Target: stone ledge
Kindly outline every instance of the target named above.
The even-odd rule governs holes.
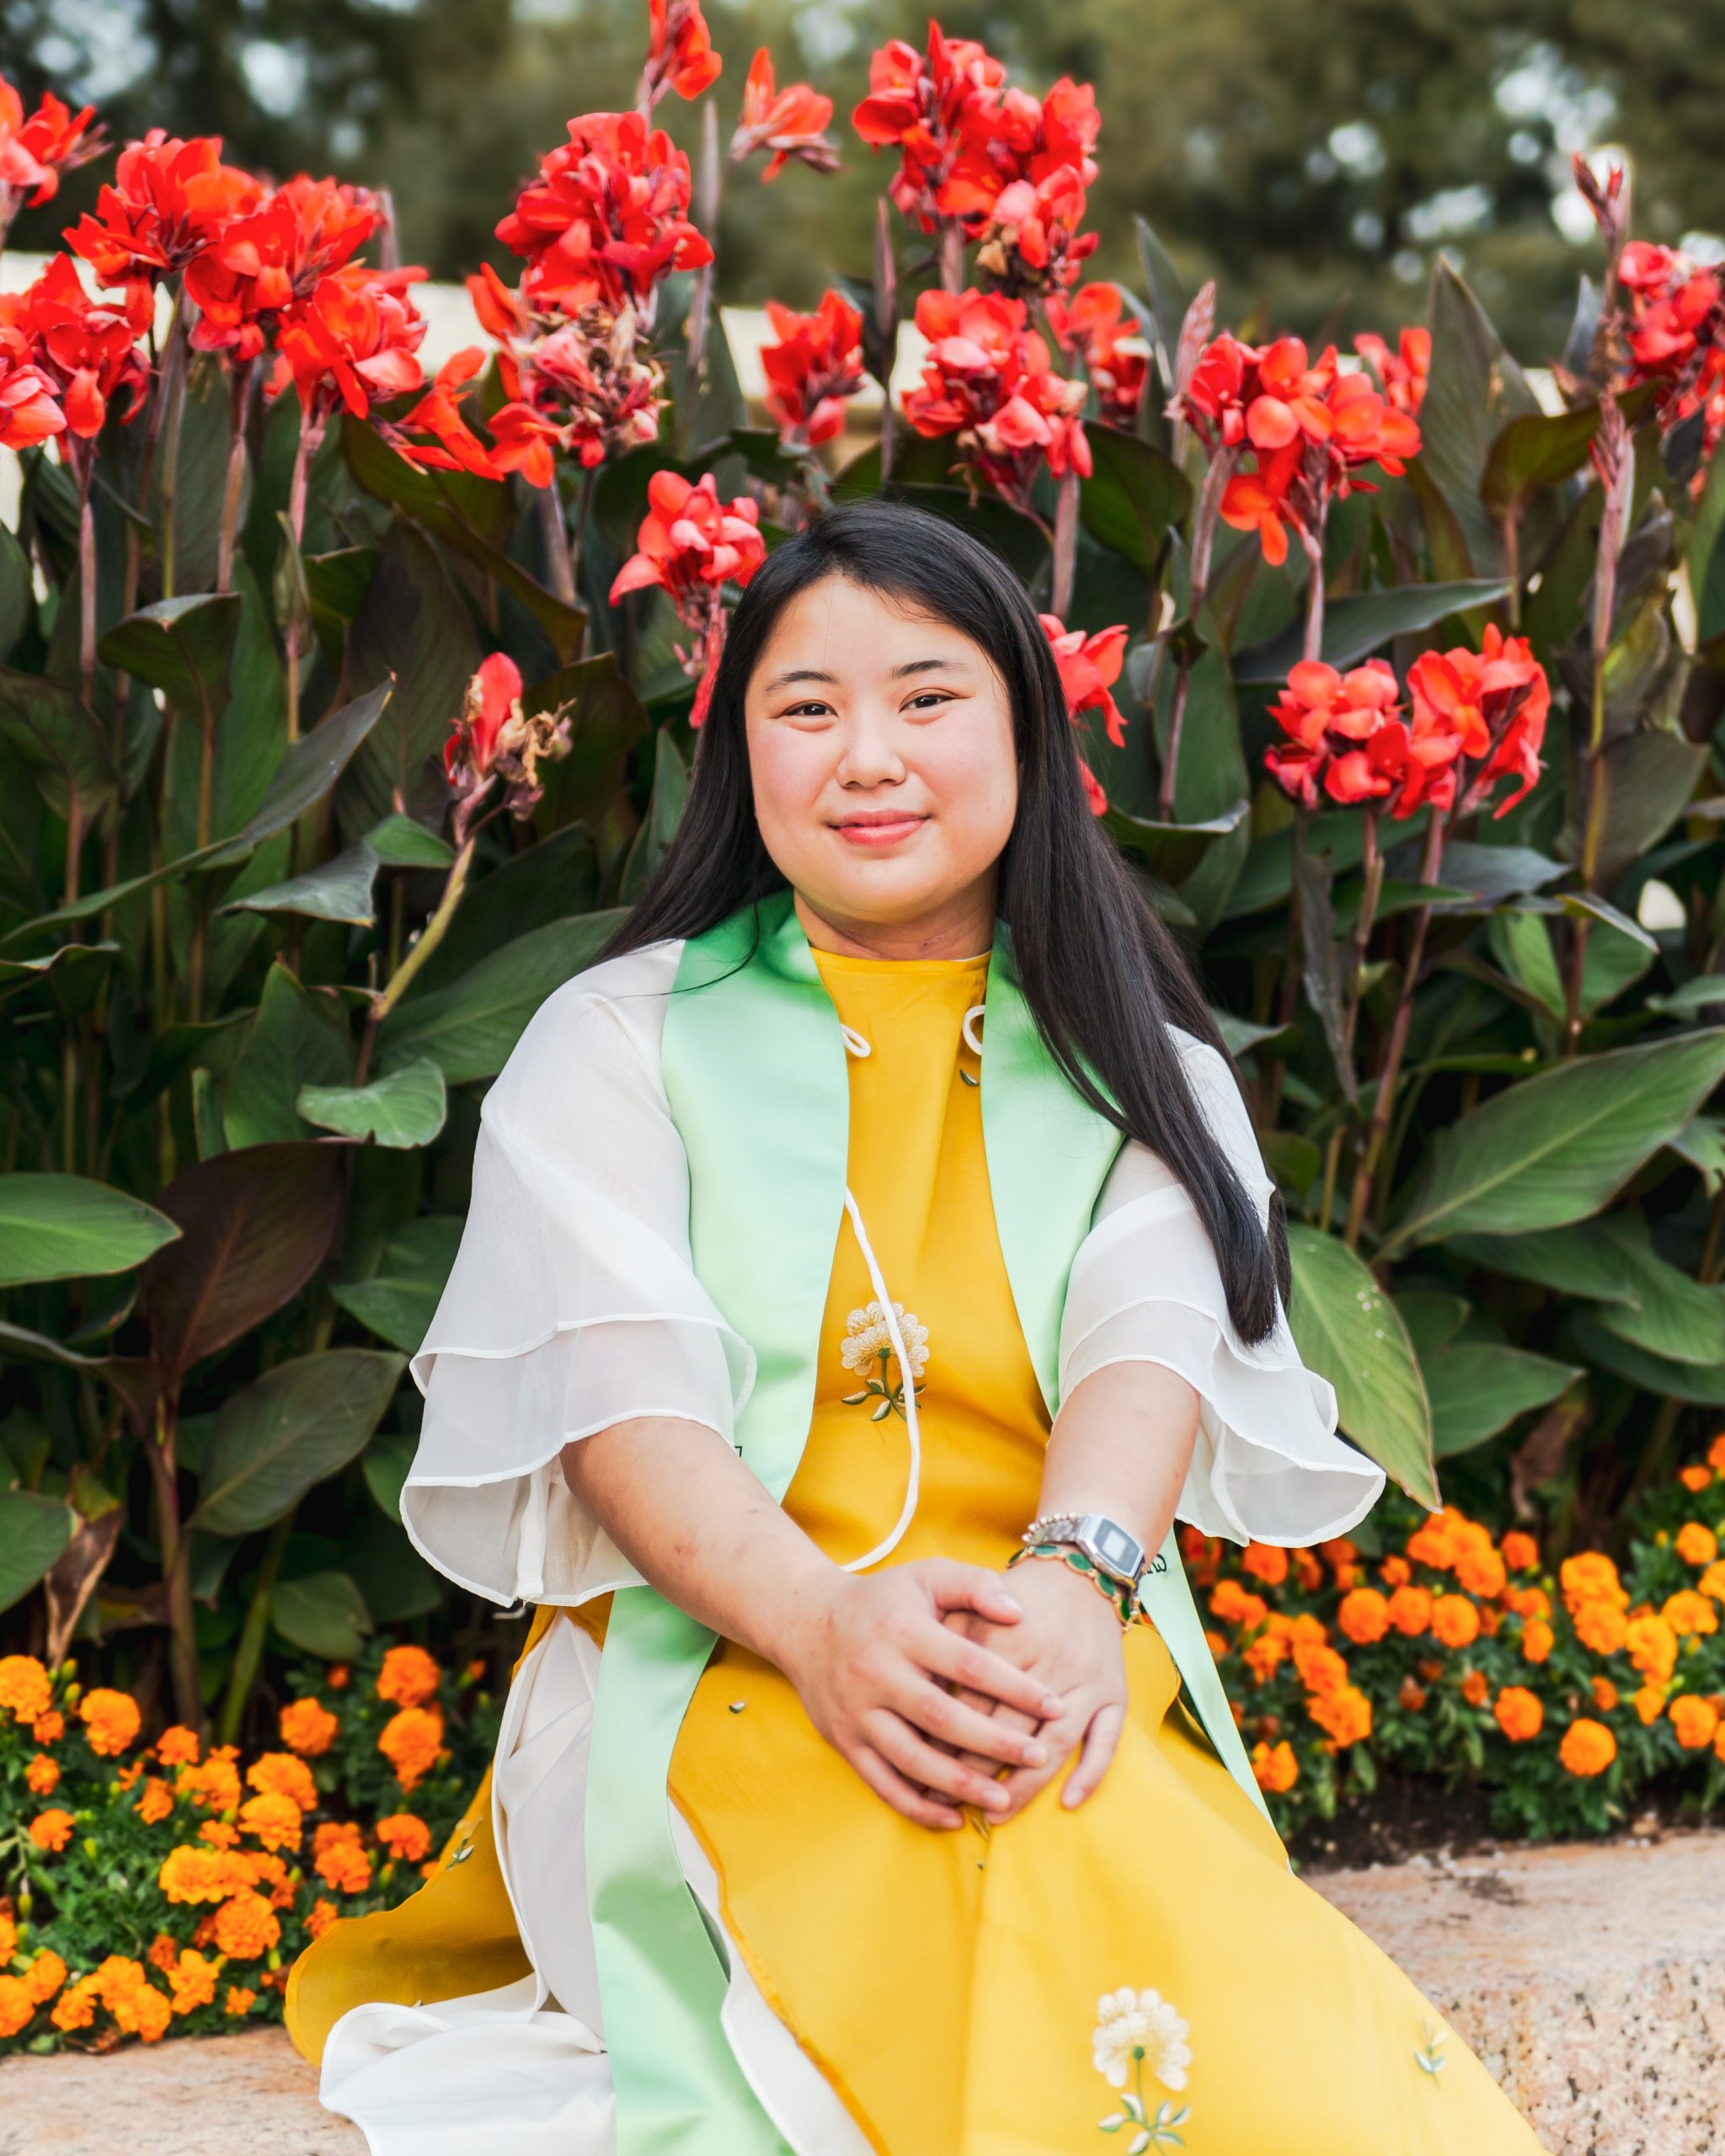
[[[1314,1876],[1311,1883],[1386,1948],[1477,2048],[1534,2125],[1551,2156],[1712,2156],[1725,2142],[1725,1832],[1672,1836],[1657,1844],[1518,1849]],[[110,2057],[15,2057],[0,2069],[0,2156],[363,2156],[362,2137],[318,2105],[314,2075],[295,2056],[280,2030],[127,2048]]]

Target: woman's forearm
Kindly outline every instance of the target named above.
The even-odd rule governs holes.
[[[564,1479],[644,1579],[697,1621],[783,1668],[792,1636],[844,1577],[788,1514],[728,1444],[712,1429],[678,1418],[641,1417],[617,1424],[565,1446],[561,1457]]]
[[[1123,1362],[1104,1365],[1083,1379],[1060,1406],[1048,1443],[1039,1502],[1042,1514],[1100,1512],[1115,1518],[1154,1553],[1167,1532],[1187,1474],[1199,1424],[1199,1396],[1186,1380],[1162,1365],[1144,1362]]]

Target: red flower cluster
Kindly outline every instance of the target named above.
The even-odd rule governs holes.
[[[898,147],[901,164],[889,189],[900,211],[932,232],[943,218],[960,220],[967,237],[982,242],[978,266],[1010,292],[1053,291],[1070,284],[1097,240],[1078,231],[1097,168],[1092,153],[1102,124],[1092,87],[1062,77],[1042,99],[1005,85],[1004,67],[974,42],[946,38],[932,22],[926,58],[907,45],[894,40],[873,54],[868,96],[856,108],[852,124],[871,147]]]
[[[1469,813],[1483,804],[1502,777],[1520,782],[1494,811],[1501,817],[1530,790],[1541,772],[1540,754],[1550,702],[1547,679],[1525,638],[1506,637],[1489,625],[1479,654],[1465,648],[1423,654],[1409,670],[1406,686],[1412,712],[1405,714],[1395,675],[1386,662],[1374,659],[1343,675],[1322,661],[1299,664],[1270,713],[1289,739],[1266,753],[1266,768],[1289,794],[1308,808],[1317,806],[1320,793],[1344,804],[1386,803],[1398,820],[1425,803],[1441,812]]]
[[[123,149],[117,160],[115,181],[101,187],[95,213],[85,213],[64,237],[71,248],[89,263],[101,285],[111,287],[123,283],[150,291],[165,277],[180,274],[235,221],[254,211],[265,198],[264,185],[243,170],[222,164],[219,137],[170,138],[159,129]]]
[[[1101,713],[1109,740],[1117,747],[1124,745],[1125,720],[1110,691],[1122,668],[1129,632],[1123,624],[1087,635],[1081,630],[1068,631],[1057,616],[1044,614],[1038,616],[1054,656],[1066,699],[1069,718],[1076,726],[1085,712],[1094,710]],[[1081,755],[1077,760],[1087,802],[1092,814],[1102,815],[1108,805],[1104,790]]]
[[[543,795],[539,765],[566,757],[572,744],[567,708],[524,715],[521,705],[522,678],[515,663],[504,653],[494,653],[483,662],[468,685],[463,707],[445,745],[442,757],[446,778],[455,798],[454,831],[458,845],[469,841],[495,780],[501,783],[500,805],[518,820],[526,820]],[[379,1679],[379,1694],[413,1710],[430,1696],[420,1664],[409,1665],[406,1673],[414,1682],[384,1689],[392,1677],[390,1655],[419,1657],[428,1666],[431,1659],[418,1648],[390,1649]],[[435,1665],[431,1665],[431,1690],[437,1685]]]
[[[522,279],[522,297],[532,312],[574,314],[597,301],[617,311],[633,305],[649,320],[656,285],[669,271],[701,267],[713,259],[713,249],[688,219],[692,187],[689,163],[663,130],[652,129],[640,114],[598,114],[574,118],[568,123],[569,143],[550,152],[496,230],[498,237],[529,264]]]
[[[1430,371],[1432,339],[1429,329],[1408,325],[1401,330],[1397,350],[1392,352],[1383,338],[1375,333],[1363,333],[1354,337],[1354,350],[1371,368],[1387,402],[1394,410],[1417,418],[1423,403]]]
[[[731,143],[730,157],[739,163],[763,147],[772,153],[761,177],[763,182],[773,180],[788,161],[795,159],[823,173],[837,170],[840,163],[836,146],[825,132],[834,110],[831,99],[800,83],[777,91],[770,51],[763,46],[756,51],[746,78],[740,117]]]
[[[67,421],[55,395],[55,386],[36,359],[29,338],[0,318],[0,447],[16,451],[35,446],[65,431]]]
[[[554,476],[553,447],[576,456],[585,467],[599,464],[610,449],[651,442],[657,434],[664,386],[660,366],[642,350],[638,314],[629,305],[615,311],[603,301],[594,301],[569,317],[532,314],[521,294],[510,290],[489,266],[467,284],[480,322],[499,342],[499,369],[507,402],[493,415],[490,468],[497,475],[517,469],[534,486],[549,486]]]
[[[1057,478],[1071,471],[1087,477],[1092,464],[1081,418],[1085,387],[1054,373],[1044,339],[1027,328],[1024,302],[970,290],[962,294],[926,291],[918,299],[914,320],[930,345],[920,386],[905,393],[903,408],[912,426],[923,436],[955,435],[963,462],[1015,505],[1028,510],[1035,478],[1044,462]]]
[[[26,200],[32,208],[46,202],[57,193],[60,174],[99,154],[104,146],[98,131],[90,130],[94,108],[87,106],[76,114],[52,93],[44,93],[35,112],[26,117],[22,99],[13,84],[0,77],[0,237],[5,232],[17,211]]]
[[[338,403],[362,419],[374,403],[419,389],[425,376],[416,354],[427,325],[403,296],[404,287],[426,275],[420,268],[381,273],[352,265],[319,280],[307,300],[285,314],[276,339],[282,366],[291,377],[310,425],[320,429]]]
[[[1140,339],[1139,350],[1126,350],[1121,337],[1135,334],[1133,326],[1123,318],[1125,303],[1119,286],[1108,283],[1087,283],[1068,299],[1056,293],[1047,296],[1044,309],[1051,331],[1065,352],[1080,355],[1098,400],[1103,419],[1128,430],[1135,426],[1147,373],[1148,353]]]
[[[131,290],[119,303],[93,297],[84,288],[71,256],[54,256],[41,275],[22,293],[0,295],[0,350],[13,359],[15,369],[40,376],[71,435],[87,441],[101,431],[110,400],[122,389],[130,390],[135,413],[149,376],[140,340],[149,328],[151,307],[147,293]],[[0,388],[0,411],[9,406],[27,432],[46,420],[38,398],[9,384]],[[34,439],[62,430],[49,426]]]
[[[649,0],[649,54],[641,82],[640,101],[643,110],[649,113],[668,90],[689,101],[697,97],[721,74],[722,58],[712,50],[710,34],[697,0]]]
[[[670,469],[660,469],[649,480],[649,511],[638,530],[638,551],[618,571],[609,592],[611,605],[632,590],[657,586],[670,595],[681,621],[695,633],[689,649],[676,647],[685,670],[699,682],[690,723],[697,728],[704,721],[724,640],[726,617],[722,588],[727,584],[747,584],[766,558],[754,499],[745,495],[721,504],[711,472],[693,483]]]
[[[1231,478],[1221,504],[1221,519],[1235,529],[1258,531],[1266,561],[1277,565],[1287,558],[1287,527],[1299,526],[1310,535],[1321,531],[1329,502],[1365,483],[1352,476],[1361,467],[1375,462],[1393,477],[1421,447],[1417,420],[1373,387],[1366,374],[1340,372],[1335,347],[1327,347],[1312,366],[1302,340],[1286,337],[1257,349],[1224,334],[1205,346],[1178,402],[1184,415],[1211,451],[1252,451],[1256,469]]]
[[[763,346],[761,355],[767,384],[765,402],[788,447],[809,447],[836,437],[843,428],[845,400],[854,395],[862,382],[862,314],[841,292],[828,289],[814,314],[801,315],[769,300],[766,310],[777,342]]]
[[[1633,366],[1629,382],[1655,382],[1661,420],[1667,429],[1702,412],[1701,465],[1710,458],[1725,430],[1725,292],[1717,270],[1699,267],[1676,250],[1634,240],[1623,247],[1617,276],[1628,300],[1627,339]]]

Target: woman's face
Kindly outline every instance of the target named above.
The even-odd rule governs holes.
[[[766,849],[804,905],[845,939],[879,948],[881,931],[895,956],[951,943],[950,955],[967,956],[989,947],[995,910],[996,867],[1017,814],[1017,776],[1009,693],[983,649],[959,630],[836,575],[809,586],[782,611],[745,691],[745,718],[756,814]]]

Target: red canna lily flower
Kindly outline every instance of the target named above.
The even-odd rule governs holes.
[[[693,483],[663,467],[649,479],[649,511],[638,530],[638,551],[619,570],[608,593],[611,606],[630,591],[657,586],[669,593],[681,621],[695,632],[688,650],[676,647],[685,670],[698,681],[690,724],[697,728],[705,719],[727,623],[721,589],[726,583],[745,585],[765,561],[766,547],[757,527],[759,510],[752,497],[743,495],[721,504],[711,472]]]
[[[1330,799],[1347,804],[1386,798],[1395,790],[1395,778],[1374,760],[1374,747],[1398,717],[1400,693],[1393,671],[1386,661],[1373,659],[1344,674],[1321,661],[1306,661],[1294,667],[1281,696],[1268,712],[1289,739],[1266,751],[1265,767],[1283,789],[1308,808],[1318,806],[1320,787]]]
[[[1070,300],[1059,294],[1049,294],[1043,303],[1049,326],[1064,351],[1081,355],[1091,383],[1096,392],[1102,417],[1111,424],[1129,429],[1135,425],[1147,376],[1149,347],[1139,338],[1136,350],[1129,350],[1122,341],[1123,334],[1135,336],[1135,329],[1124,324],[1124,300],[1119,286],[1108,283],[1090,283],[1081,287]]]
[[[1300,520],[1290,498],[1302,456],[1297,441],[1259,460],[1256,472],[1235,474],[1228,482],[1220,506],[1220,520],[1236,530],[1257,531],[1264,559],[1271,567],[1280,566],[1288,557],[1287,528]]]
[[[639,102],[642,111],[649,113],[669,90],[687,101],[698,97],[721,74],[722,58],[712,50],[710,34],[697,0],[649,0],[649,56],[640,83]]]
[[[490,451],[471,428],[462,411],[460,393],[483,369],[486,355],[477,347],[467,347],[455,354],[440,368],[425,395],[398,421],[377,424],[377,433],[408,462],[423,468],[462,470],[481,478],[500,477]],[[428,435],[430,441],[414,438]]]
[[[521,296],[534,311],[575,312],[597,301],[615,310],[632,305],[648,323],[658,281],[670,271],[702,267],[713,259],[711,247],[688,219],[692,180],[687,157],[638,114],[591,114],[569,121],[569,142],[547,154],[534,180],[521,190],[513,211],[496,227],[498,238],[528,263]]]
[[[35,112],[26,117],[21,96],[13,84],[0,77],[0,236],[3,234],[20,205],[37,206],[52,199],[58,190],[60,174],[99,155],[106,146],[99,130],[90,129],[94,107],[88,106],[75,113],[51,93],[44,93]]]
[[[1097,235],[1080,233],[1087,189],[1097,174],[1092,152],[1101,125],[1092,87],[1062,77],[1041,101],[1016,88],[975,98],[960,120],[965,147],[954,168],[950,190],[967,187],[980,222],[972,234],[980,241],[978,267],[1010,294],[1058,291],[1073,281],[1082,262],[1097,245]]]
[[[1116,747],[1124,745],[1125,721],[1110,691],[1122,668],[1129,631],[1124,624],[1087,635],[1081,630],[1068,631],[1058,616],[1044,613],[1038,616],[1054,656],[1066,699],[1069,718],[1076,727],[1084,713],[1093,709],[1102,715],[1108,738]],[[1106,793],[1081,754],[1077,758],[1088,807],[1094,816],[1106,813]]]
[[[343,266],[373,232],[378,221],[378,210],[368,192],[327,179],[315,182],[303,173],[271,193],[255,210],[224,225],[185,269],[185,291],[200,311],[190,339],[195,350],[229,352],[241,364],[261,354],[278,318],[295,300],[307,297],[320,280]]]
[[[863,372],[861,347],[862,313],[840,292],[828,289],[814,314],[800,315],[771,300],[766,304],[769,321],[778,341],[762,347],[761,360],[767,382],[766,403],[788,446],[809,447],[836,436],[843,429],[846,401],[861,387]]]
[[[32,447],[64,432],[67,423],[56,399],[54,384],[32,356],[29,339],[0,318],[0,446],[14,451]]]
[[[1397,350],[1391,353],[1383,338],[1373,333],[1363,333],[1354,339],[1354,349],[1372,368],[1385,397],[1394,410],[1417,418],[1423,404],[1429,376],[1432,347],[1431,332],[1423,327],[1407,326],[1400,332]]]
[[[937,24],[931,21],[926,56],[900,40],[890,40],[871,56],[868,95],[854,109],[852,125],[871,147],[898,147],[901,163],[888,189],[895,205],[925,232],[937,231],[942,218],[986,212],[1000,188],[992,173],[958,174],[953,172],[967,147],[964,120],[974,103],[1001,88],[1005,67],[974,41],[946,39]]]
[[[1509,776],[1520,782],[1494,809],[1494,819],[1509,812],[1536,783],[1542,768],[1540,753],[1550,706],[1549,680],[1525,638],[1507,637],[1488,623],[1478,654],[1464,647],[1421,654],[1408,673],[1416,732],[1454,739],[1457,755],[1475,766],[1462,805],[1463,814],[1482,806],[1499,779]]]
[[[763,147],[772,153],[761,176],[764,183],[775,179],[788,160],[797,159],[819,172],[830,173],[841,168],[836,147],[825,132],[832,117],[833,100],[805,84],[796,84],[777,92],[770,49],[763,45],[756,52],[745,82],[741,114],[731,142],[730,157],[739,163]]]
[[[494,461],[500,471],[520,470],[531,484],[549,485],[554,474],[550,450],[556,446],[576,456],[585,468],[597,466],[612,448],[628,449],[657,438],[665,387],[663,372],[655,360],[643,356],[634,311],[626,307],[616,313],[597,302],[539,337],[506,347],[499,355],[499,371],[509,401],[493,415]]]
[[[572,741],[567,707],[526,717],[521,707],[522,677],[515,662],[504,653],[494,653],[483,661],[468,685],[462,711],[443,749],[444,770],[455,798],[454,830],[458,846],[469,841],[494,782],[501,784],[500,806],[520,821],[530,815],[544,792],[537,766],[568,755]]]
[[[160,129],[123,149],[117,161],[115,182],[101,187],[94,214],[86,212],[66,234],[67,245],[90,264],[99,281],[105,286],[134,282],[152,286],[168,275],[179,274],[233,219],[255,212],[268,192],[259,180],[221,162],[220,137],[170,138]]]
[[[1087,477],[1092,466],[1081,420],[1084,386],[1053,373],[1044,340],[1027,329],[1025,302],[973,290],[959,294],[927,291],[918,298],[915,319],[930,346],[920,387],[905,392],[903,409],[916,431],[928,436],[955,435],[962,462],[1014,504],[1028,512],[1035,479],[1044,463],[1056,478],[1071,470]]]
[[[131,415],[138,411],[149,371],[141,341],[150,326],[151,306],[147,292],[128,291],[122,302],[93,297],[87,292],[70,255],[55,256],[40,277],[23,292],[0,296],[0,325],[13,333],[50,384],[71,436],[86,441],[100,433],[111,398],[123,388],[131,392]]]
[[[1706,467],[1725,431],[1725,290],[1715,269],[1700,267],[1678,250],[1632,240],[1621,248],[1617,277],[1627,301],[1626,341],[1632,361],[1624,386],[1653,382],[1661,427],[1668,430],[1701,413],[1702,430],[1700,461],[1693,484],[1697,490],[1704,482]]]
[[[282,318],[277,339],[283,368],[292,380],[308,425],[319,432],[337,404],[362,419],[374,404],[422,388],[425,376],[416,354],[427,325],[405,296],[405,287],[426,277],[423,268],[383,272],[351,264],[320,280],[307,299],[295,303]]]

